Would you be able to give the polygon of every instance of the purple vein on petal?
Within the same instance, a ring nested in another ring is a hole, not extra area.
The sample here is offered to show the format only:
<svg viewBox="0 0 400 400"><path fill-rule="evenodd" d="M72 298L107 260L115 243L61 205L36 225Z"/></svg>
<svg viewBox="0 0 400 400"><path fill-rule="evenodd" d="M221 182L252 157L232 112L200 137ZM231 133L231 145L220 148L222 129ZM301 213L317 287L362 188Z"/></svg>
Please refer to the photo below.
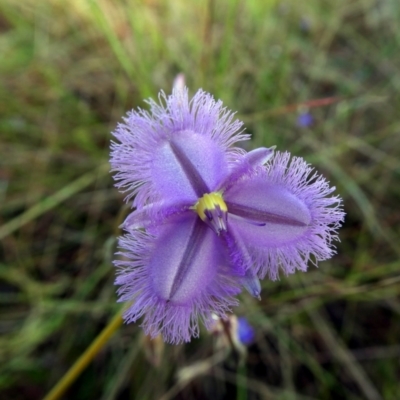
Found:
<svg viewBox="0 0 400 400"><path fill-rule="evenodd" d="M174 202L159 201L159 202L152 203L145 206L130 213L120 227L126 230L131 230L145 228L160 225L170 218L179 214L181 214L189 209L190 205L183 202L180 203Z"/></svg>
<svg viewBox="0 0 400 400"><path fill-rule="evenodd" d="M254 171L259 167L265 164L273 157L276 146L273 146L269 148L259 148L251 151L244 155L240 160L235 166L229 175L221 185L221 189L224 191L228 189L233 185L241 178L252 171Z"/></svg>
<svg viewBox="0 0 400 400"><path fill-rule="evenodd" d="M201 248L201 244L205 237L206 229L205 225L198 219L194 224L185 250L180 261L179 266L173 280L168 298L168 301L172 299L181 286L182 283L186 275L189 271L197 252Z"/></svg>
<svg viewBox="0 0 400 400"><path fill-rule="evenodd" d="M257 276L253 271L252 269L248 269L245 274L245 275L242 279L242 283L245 288L251 295L259 300L261 300L261 285L259 280Z"/></svg>
<svg viewBox="0 0 400 400"><path fill-rule="evenodd" d="M261 286L258 278L253 270L253 261L251 256L248 251L248 250L241 237L236 231L234 224L230 223L228 229L231 241L230 242L228 238L228 243L233 241L235 244L235 246L230 246L230 254L233 264L241 264L245 271L244 276L240 277L241 283L250 294L260 300Z"/></svg>
<svg viewBox="0 0 400 400"><path fill-rule="evenodd" d="M306 227L308 224L294 218L282 215L271 213L242 205L236 204L235 203L226 201L227 206L230 213L243 218L247 220L251 223L257 222L259 224L269 223L285 225L293 226Z"/></svg>
<svg viewBox="0 0 400 400"><path fill-rule="evenodd" d="M172 139L169 144L174 155L181 166L188 180L194 191L198 197L202 197L206 193L210 192L208 186L199 172L185 153L179 145Z"/></svg>

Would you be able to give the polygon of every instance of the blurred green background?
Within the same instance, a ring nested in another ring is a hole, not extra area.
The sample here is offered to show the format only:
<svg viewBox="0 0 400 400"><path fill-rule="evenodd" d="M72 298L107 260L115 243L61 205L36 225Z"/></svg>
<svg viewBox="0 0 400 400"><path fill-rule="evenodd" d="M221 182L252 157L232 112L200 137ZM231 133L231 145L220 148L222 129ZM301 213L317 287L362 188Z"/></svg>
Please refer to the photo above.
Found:
<svg viewBox="0 0 400 400"><path fill-rule="evenodd" d="M293 1L241 0L174 1L151 0L68 0L0 0L0 239L0 398L7 400L40 400L84 351L119 308L116 301L112 263L120 224L129 210L110 178L108 161L110 133L128 109L147 106L142 99L157 96L160 88L169 93L176 74L183 73L192 94L200 87L218 97L242 119L253 138L248 148L274 145L306 159L328 178L343 198L347 215L335 258L277 282L264 281L261 302L243 292L237 314L246 316L256 331L256 340L249 348L245 367L237 368L233 355L213 365L214 338L205 331L188 345L172 346L146 341L137 325L122 326L65 395L64 399L284 399L399 399L400 358L400 248L399 244L400 162L400 2L396 0L322 0Z"/></svg>

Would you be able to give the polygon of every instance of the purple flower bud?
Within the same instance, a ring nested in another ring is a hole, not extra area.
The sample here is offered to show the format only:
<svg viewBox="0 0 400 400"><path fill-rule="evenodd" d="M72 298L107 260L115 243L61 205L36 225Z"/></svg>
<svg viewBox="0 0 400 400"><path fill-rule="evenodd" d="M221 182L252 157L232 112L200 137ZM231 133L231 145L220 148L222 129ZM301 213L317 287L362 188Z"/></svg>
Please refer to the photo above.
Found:
<svg viewBox="0 0 400 400"><path fill-rule="evenodd" d="M255 337L255 332L254 328L253 328L245 317L239 317L238 320L238 329L237 335L241 343L245 345L249 345L250 344L254 341Z"/></svg>
<svg viewBox="0 0 400 400"><path fill-rule="evenodd" d="M313 124L314 120L313 116L308 112L303 112L298 116L297 121L297 125L301 127L309 127Z"/></svg>
<svg viewBox="0 0 400 400"><path fill-rule="evenodd" d="M149 100L151 111L130 112L113 134L119 141L112 144L111 163L119 188L128 194L127 198L136 208L127 218L122 227L128 232L120 239L121 259L116 261L119 300L132 302L124 317L128 323L143 317L142 325L146 333L154 337L161 333L166 341L173 343L188 341L199 334L199 319L209 328L212 324L212 314L224 318L237 303L236 296L243 286L255 297L260 297L261 288L259 280L267 275L271 279L277 279L280 271L287 274L306 269L311 256L314 263L331 257L334 253L331 242L336 239L336 232L344 216L339 198L331 195L333 190L324 178L313 172L306 162L287 153L274 153L274 148L254 150L248 153L232 145L249 137L240 132L242 124L208 94L200 90L189 102L187 90L176 90L170 96L160 95L161 105Z"/></svg>
<svg viewBox="0 0 400 400"><path fill-rule="evenodd" d="M179 90L184 90L185 88L185 76L183 73L178 73L174 79L173 84L173 88Z"/></svg>

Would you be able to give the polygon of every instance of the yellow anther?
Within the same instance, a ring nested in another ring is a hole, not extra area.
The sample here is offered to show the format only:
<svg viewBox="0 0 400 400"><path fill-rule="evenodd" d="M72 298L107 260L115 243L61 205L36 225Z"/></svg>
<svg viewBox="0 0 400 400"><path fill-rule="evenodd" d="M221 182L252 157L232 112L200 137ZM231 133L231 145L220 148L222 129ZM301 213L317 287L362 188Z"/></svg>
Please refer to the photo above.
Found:
<svg viewBox="0 0 400 400"><path fill-rule="evenodd" d="M201 219L205 221L207 217L205 213L207 211L211 212L219 207L222 212L227 212L227 208L226 204L223 199L222 194L218 192L208 193L203 195L194 206L194 208Z"/></svg>

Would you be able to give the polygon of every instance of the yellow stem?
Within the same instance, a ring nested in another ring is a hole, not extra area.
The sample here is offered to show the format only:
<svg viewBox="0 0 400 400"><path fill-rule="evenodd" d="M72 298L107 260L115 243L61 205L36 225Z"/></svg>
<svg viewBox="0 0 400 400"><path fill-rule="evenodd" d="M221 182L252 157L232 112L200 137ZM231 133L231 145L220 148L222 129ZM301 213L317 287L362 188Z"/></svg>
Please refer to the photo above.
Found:
<svg viewBox="0 0 400 400"><path fill-rule="evenodd" d="M43 400L58 400L76 379L108 341L114 333L121 325L123 321L121 315L121 311L119 311L97 337L87 349L79 358L62 378L47 395Z"/></svg>

